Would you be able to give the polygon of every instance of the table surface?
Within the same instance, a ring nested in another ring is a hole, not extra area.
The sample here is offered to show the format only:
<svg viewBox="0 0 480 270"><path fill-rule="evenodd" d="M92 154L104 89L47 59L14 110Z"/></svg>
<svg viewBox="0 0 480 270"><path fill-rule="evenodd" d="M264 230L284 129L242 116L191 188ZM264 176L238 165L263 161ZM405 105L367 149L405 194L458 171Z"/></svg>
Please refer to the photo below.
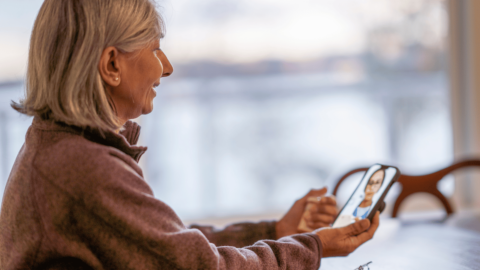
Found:
<svg viewBox="0 0 480 270"><path fill-rule="evenodd" d="M442 222L411 222L405 223L398 219L382 219L380 226L373 239L363 245L347 257L323 258L321 264L320 270L352 270L372 260L369 266L371 270L382 269L394 270L435 269L461 270L466 269L480 269L480 232L464 226L456 226L451 224L462 224L461 220L456 222L455 218ZM475 218L472 224L477 224L479 218Z"/></svg>

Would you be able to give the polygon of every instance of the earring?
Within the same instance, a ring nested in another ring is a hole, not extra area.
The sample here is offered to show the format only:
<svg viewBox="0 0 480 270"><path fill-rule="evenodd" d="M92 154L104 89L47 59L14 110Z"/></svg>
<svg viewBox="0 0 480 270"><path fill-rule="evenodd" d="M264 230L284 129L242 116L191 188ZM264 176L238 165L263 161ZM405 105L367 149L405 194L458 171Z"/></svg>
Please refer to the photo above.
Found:
<svg viewBox="0 0 480 270"><path fill-rule="evenodd" d="M118 81L119 80L118 76L116 79L115 77L115 81Z"/></svg>

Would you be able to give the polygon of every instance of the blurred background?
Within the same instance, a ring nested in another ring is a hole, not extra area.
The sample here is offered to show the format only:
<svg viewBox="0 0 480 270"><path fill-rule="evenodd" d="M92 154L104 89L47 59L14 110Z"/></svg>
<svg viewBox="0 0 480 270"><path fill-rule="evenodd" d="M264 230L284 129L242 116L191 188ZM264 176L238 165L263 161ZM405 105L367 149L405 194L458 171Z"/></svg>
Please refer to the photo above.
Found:
<svg viewBox="0 0 480 270"><path fill-rule="evenodd" d="M452 0L206 0L157 0L166 22L167 33L160 45L174 66L175 70L171 77L163 79L151 114L136 119L142 126L141 144L150 147L141 162L145 176L157 198L169 204L185 221L203 221L224 218L277 217L312 188L332 187L339 176L351 169L379 162L398 166L404 173L415 174L427 173L448 165L455 159L454 120L449 53L451 49L449 5ZM18 100L23 94L30 33L37 13L43 1L37 0L0 1L0 195L32 119L17 113L9 107L10 100ZM454 177L446 177L440 184L441 191L450 198L455 192ZM338 196L341 205L355 186L355 180ZM412 210L421 210L423 205L419 202L406 207ZM398 193L398 187L389 194L390 200Z"/></svg>

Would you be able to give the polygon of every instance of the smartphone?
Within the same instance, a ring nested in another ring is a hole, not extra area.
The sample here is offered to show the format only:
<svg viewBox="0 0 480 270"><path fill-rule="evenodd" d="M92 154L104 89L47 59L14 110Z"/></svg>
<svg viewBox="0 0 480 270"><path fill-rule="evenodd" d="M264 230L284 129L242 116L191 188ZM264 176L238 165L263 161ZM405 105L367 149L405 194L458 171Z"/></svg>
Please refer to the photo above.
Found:
<svg viewBox="0 0 480 270"><path fill-rule="evenodd" d="M359 184L337 217L332 226L334 228L343 227L353 223L357 220L367 218L372 222L373 217L378 210L382 211L384 206L384 199L393 184L397 181L400 176L400 171L397 167L378 164L371 166L364 175Z"/></svg>

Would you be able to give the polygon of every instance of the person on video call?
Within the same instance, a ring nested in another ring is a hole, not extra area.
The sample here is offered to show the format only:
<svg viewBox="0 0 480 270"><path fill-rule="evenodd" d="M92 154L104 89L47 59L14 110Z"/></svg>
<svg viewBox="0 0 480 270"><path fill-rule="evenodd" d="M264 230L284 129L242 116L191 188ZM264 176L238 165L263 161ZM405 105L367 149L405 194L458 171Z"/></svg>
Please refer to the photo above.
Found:
<svg viewBox="0 0 480 270"><path fill-rule="evenodd" d="M329 228L337 213L335 198L326 196L326 188L311 191L296 202L280 220L254 223L237 223L218 230L210 226L186 226L172 208L154 195L138 163L147 148L137 145L141 127L130 120L152 111L156 93L154 89L173 72L173 68L159 44L165 33L165 24L153 0L45 0L36 19L31 36L26 79L26 97L11 106L19 112L34 118L8 179L0 213L0 270L25 269L99 269L319 269L322 258L347 255L372 238L379 224L379 213L371 220L362 220L342 228ZM297 228L309 197L322 197L307 223L315 230L310 233L300 233Z"/></svg>
<svg viewBox="0 0 480 270"><path fill-rule="evenodd" d="M370 210L373 206L373 200L372 202L373 197L380 189L384 181L385 175L385 169L380 169L373 173L368 182L365 188L364 193L364 199L354 211L353 214L356 220L365 219L368 215Z"/></svg>

